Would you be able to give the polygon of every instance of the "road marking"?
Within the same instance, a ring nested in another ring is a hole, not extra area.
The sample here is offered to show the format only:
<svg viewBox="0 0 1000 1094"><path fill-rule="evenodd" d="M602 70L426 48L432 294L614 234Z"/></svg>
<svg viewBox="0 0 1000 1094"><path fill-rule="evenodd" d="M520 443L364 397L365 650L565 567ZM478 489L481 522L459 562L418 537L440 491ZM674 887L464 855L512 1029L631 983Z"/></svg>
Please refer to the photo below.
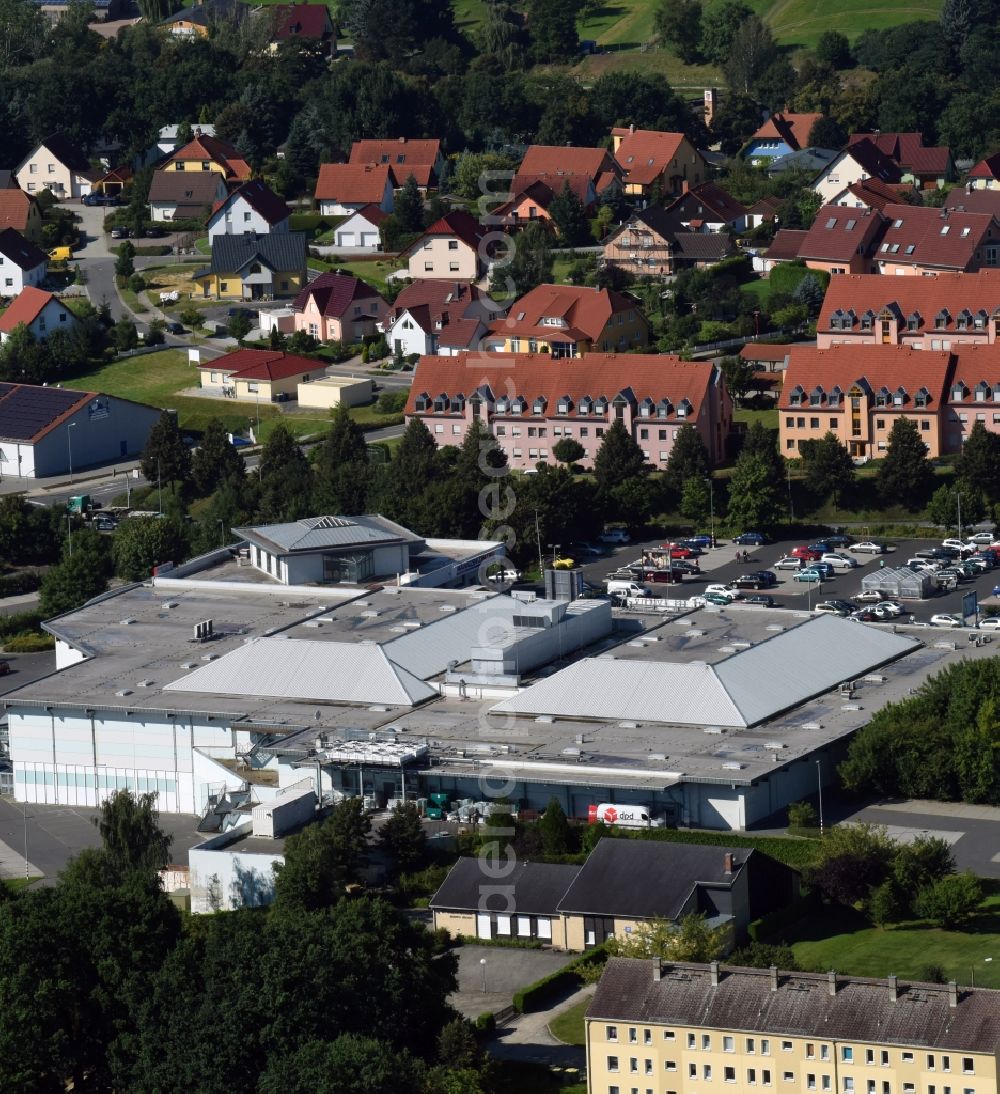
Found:
<svg viewBox="0 0 1000 1094"><path fill-rule="evenodd" d="M911 845L917 838L937 838L952 846L958 842L965 833L960 831L942 830L935 830L923 828L896 826L885 826L887 835L898 842Z"/></svg>

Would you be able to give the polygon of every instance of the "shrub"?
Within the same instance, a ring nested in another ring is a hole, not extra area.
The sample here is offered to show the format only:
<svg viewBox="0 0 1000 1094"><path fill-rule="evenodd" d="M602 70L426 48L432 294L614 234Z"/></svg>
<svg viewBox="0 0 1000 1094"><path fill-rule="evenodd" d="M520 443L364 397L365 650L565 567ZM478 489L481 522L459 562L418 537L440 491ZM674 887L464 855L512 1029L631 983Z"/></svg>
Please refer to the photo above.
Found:
<svg viewBox="0 0 1000 1094"><path fill-rule="evenodd" d="M797 828L814 828L818 820L815 808L809 802L797 802L788 805L788 820L789 826Z"/></svg>
<svg viewBox="0 0 1000 1094"><path fill-rule="evenodd" d="M0 638L4 639L36 629L44 617L40 611L26 611L3 616L0 616Z"/></svg>
<svg viewBox="0 0 1000 1094"><path fill-rule="evenodd" d="M179 312L179 319L184 325L194 329L202 326L203 318L201 312L196 308L192 306L188 306Z"/></svg>
<svg viewBox="0 0 1000 1094"><path fill-rule="evenodd" d="M407 397L407 393L403 391L383 391L378 398L377 407L379 413L386 414L392 414L401 413L406 405Z"/></svg>
<svg viewBox="0 0 1000 1094"><path fill-rule="evenodd" d="M40 575L35 571L22 571L0 576L0 598L25 594L35 591L39 588L41 581Z"/></svg>
<svg viewBox="0 0 1000 1094"><path fill-rule="evenodd" d="M132 274L127 281L127 286L130 291L137 294L145 289L146 285L145 279L140 274Z"/></svg>
<svg viewBox="0 0 1000 1094"><path fill-rule="evenodd" d="M475 1018L475 1027L477 1032L483 1037L489 1037L495 1032L496 1026L496 1020L493 1012L484 1012Z"/></svg>
<svg viewBox="0 0 1000 1094"><path fill-rule="evenodd" d="M55 641L52 635L45 633L25 632L6 639L4 645L6 652L11 653L27 653L44 652L54 649Z"/></svg>
<svg viewBox="0 0 1000 1094"><path fill-rule="evenodd" d="M963 873L945 876L919 892L914 903L914 909L921 918L927 919L942 927L954 927L976 911L983 899L983 892L980 882L969 870Z"/></svg>

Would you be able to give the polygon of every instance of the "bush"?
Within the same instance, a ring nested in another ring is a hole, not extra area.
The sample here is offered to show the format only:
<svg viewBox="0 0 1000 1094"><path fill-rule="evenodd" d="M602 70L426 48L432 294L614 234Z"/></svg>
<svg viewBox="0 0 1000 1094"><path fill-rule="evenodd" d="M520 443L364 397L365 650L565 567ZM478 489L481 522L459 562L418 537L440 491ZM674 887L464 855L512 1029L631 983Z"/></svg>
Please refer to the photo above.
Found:
<svg viewBox="0 0 1000 1094"><path fill-rule="evenodd" d="M3 616L0 616L0 638L5 639L15 635L20 635L25 632L36 630L44 617L40 611L26 611Z"/></svg>
<svg viewBox="0 0 1000 1094"><path fill-rule="evenodd" d="M814 828L818 820L815 808L809 802L797 802L788 805L788 820L789 826L797 828Z"/></svg>
<svg viewBox="0 0 1000 1094"><path fill-rule="evenodd" d="M750 923L747 929L748 936L752 943L762 942L779 935L787 928L796 923L805 916L808 911L815 909L817 902L815 897L810 896L798 900L782 908L776 910Z"/></svg>
<svg viewBox="0 0 1000 1094"><path fill-rule="evenodd" d="M823 843L817 839L762 836L758 837L736 836L729 833L697 831L662 828L630 832L620 830L613 832L600 824L588 826L584 834L585 850L589 833L604 828L606 835L612 835L616 838L650 839L659 841L718 846L729 848L738 847L755 848L785 864L798 869L813 864Z"/></svg>
<svg viewBox="0 0 1000 1094"><path fill-rule="evenodd" d="M561 996L579 987L584 983L592 982L594 969L602 967L609 954L606 944L602 944L587 951L574 961L560 970L541 978L525 988L515 993L513 997L513 1006L520 1013L528 1013L546 1008Z"/></svg>
<svg viewBox="0 0 1000 1094"><path fill-rule="evenodd" d="M197 328L202 326L203 320L202 314L198 309L192 306L188 306L179 312L179 320L186 326L192 328Z"/></svg>
<svg viewBox="0 0 1000 1094"><path fill-rule="evenodd" d="M377 403L377 408L380 414L394 414L402 412L407 402L407 393L403 391L385 391L380 394Z"/></svg>
<svg viewBox="0 0 1000 1094"><path fill-rule="evenodd" d="M54 649L55 641L53 636L46 633L25 632L6 639L4 643L5 651L9 653L30 653L50 651Z"/></svg>
<svg viewBox="0 0 1000 1094"><path fill-rule="evenodd" d="M475 1027L477 1032L484 1038L491 1036L495 1032L496 1026L496 1020L493 1012L484 1012L475 1018Z"/></svg>
<svg viewBox="0 0 1000 1094"><path fill-rule="evenodd" d="M135 249L136 256L147 257L162 257L172 254L172 248L168 245L155 245L153 246L137 246Z"/></svg>
<svg viewBox="0 0 1000 1094"><path fill-rule="evenodd" d="M40 587L41 577L36 571L23 571L0 576L0 598L25 594L35 591Z"/></svg>
<svg viewBox="0 0 1000 1094"><path fill-rule="evenodd" d="M915 912L922 918L930 920L939 926L947 928L954 927L977 910L983 898L983 891L979 881L970 871L964 873L945 876L919 892L914 903Z"/></svg>
<svg viewBox="0 0 1000 1094"><path fill-rule="evenodd" d="M127 281L127 286L130 291L137 294L146 288L146 281L140 274L132 274Z"/></svg>
<svg viewBox="0 0 1000 1094"><path fill-rule="evenodd" d="M814 276L824 290L829 285L830 275L824 271L814 271L807 268L803 262L781 262L773 268L769 275L770 292L772 296L776 293L782 293L792 296L801 281L808 276Z"/></svg>
<svg viewBox="0 0 1000 1094"><path fill-rule="evenodd" d="M448 874L448 868L440 865L433 865L419 871L400 874L398 881L398 889L403 896L410 899L421 896L431 896L438 890Z"/></svg>

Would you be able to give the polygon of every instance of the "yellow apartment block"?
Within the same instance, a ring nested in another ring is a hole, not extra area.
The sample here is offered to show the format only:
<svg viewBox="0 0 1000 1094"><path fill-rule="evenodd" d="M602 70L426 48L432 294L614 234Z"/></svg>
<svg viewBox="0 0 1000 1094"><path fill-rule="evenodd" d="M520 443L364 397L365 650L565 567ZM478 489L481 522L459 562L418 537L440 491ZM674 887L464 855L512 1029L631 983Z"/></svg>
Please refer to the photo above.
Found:
<svg viewBox="0 0 1000 1094"><path fill-rule="evenodd" d="M1000 1035L1000 991L904 981L892 976L876 979L724 966L611 958L585 1018L589 1094L823 1094L997 1094Z"/></svg>

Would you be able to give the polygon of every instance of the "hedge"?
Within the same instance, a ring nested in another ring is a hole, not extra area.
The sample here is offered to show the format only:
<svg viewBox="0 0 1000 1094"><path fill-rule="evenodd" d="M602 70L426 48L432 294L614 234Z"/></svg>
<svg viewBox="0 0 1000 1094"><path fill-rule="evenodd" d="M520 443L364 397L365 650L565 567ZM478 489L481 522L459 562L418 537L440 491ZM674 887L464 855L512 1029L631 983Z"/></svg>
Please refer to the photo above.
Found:
<svg viewBox="0 0 1000 1094"><path fill-rule="evenodd" d="M608 955L606 945L602 944L584 952L581 956L560 970L543 977L514 994L512 1003L515 1009L522 1014L544 1009L561 996L582 986L584 982L580 970L586 966L604 962Z"/></svg>
<svg viewBox="0 0 1000 1094"><path fill-rule="evenodd" d="M768 836L743 836L727 833L658 828L632 832L619 830L611 834L617 838L648 839L660 841L714 846L754 848L789 866L800 869L813 863L818 855L820 844L819 839L791 838Z"/></svg>
<svg viewBox="0 0 1000 1094"><path fill-rule="evenodd" d="M44 616L40 611L26 611L3 616L0 616L0 639L4 639L38 628Z"/></svg>
<svg viewBox="0 0 1000 1094"><path fill-rule="evenodd" d="M831 275L824 271L808 269L802 262L784 262L776 265L771 271L768 277L771 294L782 293L791 296L802 279L811 273L824 289L828 286Z"/></svg>
<svg viewBox="0 0 1000 1094"><path fill-rule="evenodd" d="M22 571L0 576L0 598L25 594L35 591L40 587L42 577L35 571Z"/></svg>
<svg viewBox="0 0 1000 1094"><path fill-rule="evenodd" d="M54 649L55 643L54 637L48 633L25 632L5 639L4 644L5 651L9 653L27 653L44 652Z"/></svg>
<svg viewBox="0 0 1000 1094"><path fill-rule="evenodd" d="M796 923L806 915L808 911L818 908L819 902L816 896L810 893L785 907L776 910L751 922L747 929L750 940L754 942L764 942L782 932L788 927Z"/></svg>
<svg viewBox="0 0 1000 1094"><path fill-rule="evenodd" d="M152 245L148 246L136 246L135 251L137 257L162 257L173 253L173 248L169 245Z"/></svg>

